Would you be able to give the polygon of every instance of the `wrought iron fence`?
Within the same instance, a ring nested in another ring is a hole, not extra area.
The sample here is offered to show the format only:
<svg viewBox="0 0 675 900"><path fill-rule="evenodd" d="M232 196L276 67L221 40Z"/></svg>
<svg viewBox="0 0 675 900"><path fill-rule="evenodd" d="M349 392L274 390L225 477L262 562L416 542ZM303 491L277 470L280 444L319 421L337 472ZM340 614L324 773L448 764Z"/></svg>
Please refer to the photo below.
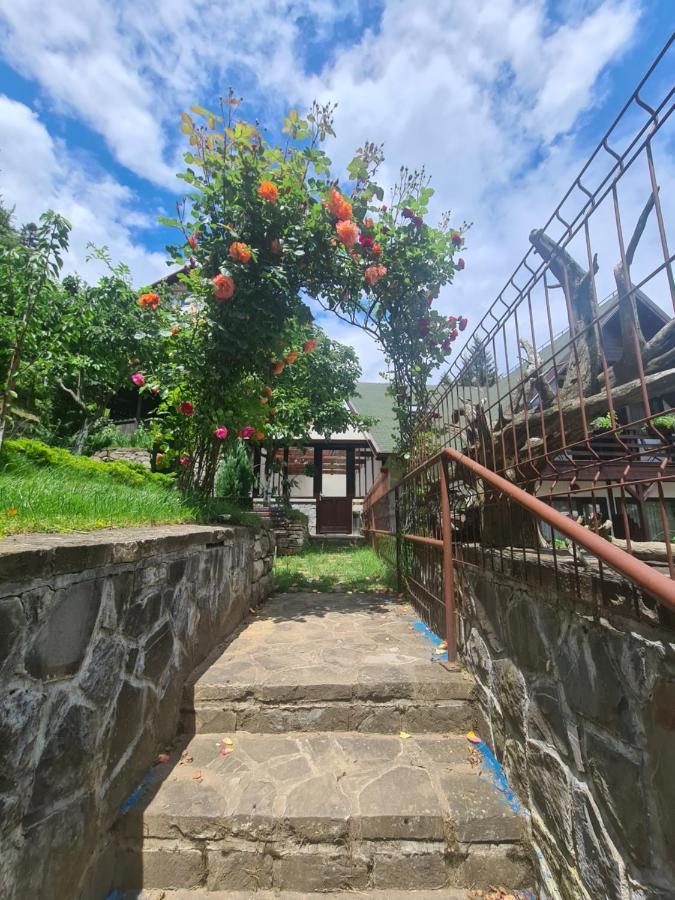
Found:
<svg viewBox="0 0 675 900"><path fill-rule="evenodd" d="M371 494L365 508L370 536L397 562L407 587L431 625L444 631L447 592L442 562L448 527L455 535L450 547L460 578L470 566L499 569L529 580L549 581L579 596L583 591L600 600L629 606L634 614L651 616L654 606L644 594L644 577L628 590L615 567L617 548L632 562L645 559L672 583L675 578L675 290L673 242L675 159L674 95L675 46L672 35L544 226L530 233L530 248L441 381L410 453L412 471L390 494ZM552 526L523 499L476 476L472 462L562 515L576 530ZM582 551L584 531L612 547L612 565L594 550ZM454 456L446 476L437 455L445 447ZM447 495L449 510L445 529L442 509Z"/></svg>

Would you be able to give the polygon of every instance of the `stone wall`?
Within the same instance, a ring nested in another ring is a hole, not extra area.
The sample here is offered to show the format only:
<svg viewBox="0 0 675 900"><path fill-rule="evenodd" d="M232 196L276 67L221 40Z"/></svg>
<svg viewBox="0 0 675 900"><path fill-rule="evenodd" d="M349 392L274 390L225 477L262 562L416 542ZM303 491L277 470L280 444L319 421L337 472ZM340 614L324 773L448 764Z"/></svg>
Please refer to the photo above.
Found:
<svg viewBox="0 0 675 900"><path fill-rule="evenodd" d="M121 461L135 463L142 465L147 468L151 468L151 464L152 454L147 450L140 448L106 448L92 454L92 458L106 462L112 462Z"/></svg>
<svg viewBox="0 0 675 900"><path fill-rule="evenodd" d="M653 900L672 898L675 881L675 630L666 613L653 626L599 607L589 593L587 603L559 593L544 576L538 589L509 576L466 565L461 576L460 640L463 659L478 681L488 737L523 803L531 810L534 841L552 872L559 894L567 900Z"/></svg>
<svg viewBox="0 0 675 900"><path fill-rule="evenodd" d="M183 685L190 672L235 629L250 608L271 592L274 538L267 529L173 526L64 536L36 535L0 541L0 894L3 900L96 900L105 896L110 860L108 833L123 801L139 783L159 750L175 733Z"/></svg>

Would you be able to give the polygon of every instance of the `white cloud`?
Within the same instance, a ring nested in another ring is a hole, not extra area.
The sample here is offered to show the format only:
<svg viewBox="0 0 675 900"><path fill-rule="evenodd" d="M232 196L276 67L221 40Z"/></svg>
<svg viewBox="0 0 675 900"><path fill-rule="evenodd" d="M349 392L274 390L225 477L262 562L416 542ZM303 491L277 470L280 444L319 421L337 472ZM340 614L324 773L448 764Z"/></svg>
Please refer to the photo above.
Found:
<svg viewBox="0 0 675 900"><path fill-rule="evenodd" d="M143 283L166 273L165 254L148 252L134 236L135 229L152 225L153 219L137 210L137 199L129 189L106 174L87 168L83 160L74 158L61 143L54 141L35 113L25 105L0 94L0 120L3 124L0 139L0 194L7 206L14 206L17 223L36 220L45 209L52 208L66 217L72 224L70 248L65 267L67 271L77 271L91 279L101 272L100 264L86 262L88 242L108 246L114 260L128 263L138 282Z"/></svg>
<svg viewBox="0 0 675 900"><path fill-rule="evenodd" d="M546 15L546 5L538 0L495 0L477 5L469 0L438 0L410 5L404 0L387 0L380 30L366 35L305 86L304 97L339 98L336 126L339 142L333 155L346 162L352 149L366 140L384 141L388 164L382 176L391 183L401 163L414 167L426 164L436 190L432 215L451 207L458 225L465 219L475 222L467 237L466 270L442 293L438 305L440 311L467 314L472 327L494 299L528 247L529 230L544 223L576 175L588 152L568 134L581 113L589 110L601 70L627 46L638 19L638 5L608 0L585 12L579 10L573 23L555 26Z"/></svg>
<svg viewBox="0 0 675 900"><path fill-rule="evenodd" d="M273 2L269 0L233 0L217 5L208 0L153 0L139 5L135 0L119 0L115 3L95 0L16 0L0 8L0 47L10 63L41 86L48 101L60 111L77 117L101 135L118 161L142 178L176 191L181 189L174 176L183 146L176 141L179 113L199 99L216 100L219 93L226 93L229 82L249 81L281 93L294 82L302 65L303 28L326 34L338 23L358 14L357 0L336 4L321 0Z"/></svg>
<svg viewBox="0 0 675 900"><path fill-rule="evenodd" d="M586 152L573 137L576 123L601 95L601 75L608 63L615 63L632 39L640 13L640 0L568 0L555 4L555 20L544 0L384 0L380 24L353 44L338 44L337 33L364 8L355 0L340 3L329 0L229 0L221 5L204 0L154 0L145 4L91 0L16 0L0 10L0 41L10 62L39 83L48 103L79 118L100 134L120 163L156 184L173 187L180 147L174 129L179 111L196 101L207 105L230 84L251 95L264 114L276 115L288 105L318 98L339 101L336 125L339 142L328 150L343 165L363 140L383 141L388 162L382 178L391 183L401 163L426 166L437 187L433 213L452 207L458 223L467 218L475 223L467 238L466 269L438 301L442 311L467 314L473 322L487 308L527 248L527 233L546 219L580 167ZM11 167L0 157L0 189L20 207L57 205L96 240L115 246L143 281L158 261L157 254L145 254L132 240L134 196L116 180L99 174L94 185L69 167L73 157L33 118L22 115L20 124L36 138L28 157L18 149ZM367 377L377 377L383 361L367 337L334 320L321 318L330 334L358 348ZM308 40L318 32L332 49L320 74L310 77L305 72ZM0 144L8 143L4 121Z"/></svg>

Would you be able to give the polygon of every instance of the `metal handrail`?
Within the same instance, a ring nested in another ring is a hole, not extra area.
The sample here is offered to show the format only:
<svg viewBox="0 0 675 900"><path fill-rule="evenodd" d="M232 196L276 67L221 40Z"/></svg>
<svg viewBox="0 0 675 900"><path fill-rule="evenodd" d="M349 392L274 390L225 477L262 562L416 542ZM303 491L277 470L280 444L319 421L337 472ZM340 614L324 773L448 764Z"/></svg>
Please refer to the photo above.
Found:
<svg viewBox="0 0 675 900"><path fill-rule="evenodd" d="M392 491L397 491L400 486L434 465L440 465L442 481L447 486L446 468L448 461L463 466L575 543L581 546L598 559L653 597L670 611L675 612L675 581L671 578L660 574L647 564L561 513L545 502L453 448L444 448L406 474ZM443 541L425 536L400 535L401 538L443 548L445 572L452 566L451 530L452 526L449 510L442 509ZM454 616L454 598L451 591L444 591L446 610L450 619ZM365 527L366 532L397 537L396 533L370 527ZM367 495L364 501L364 514L368 513L373 506ZM450 659L454 650L448 642Z"/></svg>
<svg viewBox="0 0 675 900"><path fill-rule="evenodd" d="M574 521L538 498L483 466L479 463L452 448L446 448L438 454L465 467L558 531L576 543L651 595L670 610L675 612L675 580L660 574L647 564L619 548L599 535Z"/></svg>

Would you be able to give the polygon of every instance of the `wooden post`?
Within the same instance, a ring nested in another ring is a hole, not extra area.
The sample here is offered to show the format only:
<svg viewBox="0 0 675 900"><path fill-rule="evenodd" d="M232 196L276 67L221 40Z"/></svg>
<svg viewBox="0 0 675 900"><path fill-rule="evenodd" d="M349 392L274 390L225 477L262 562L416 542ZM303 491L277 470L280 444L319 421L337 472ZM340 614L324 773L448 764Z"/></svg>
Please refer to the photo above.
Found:
<svg viewBox="0 0 675 900"><path fill-rule="evenodd" d="M457 659L457 650L454 593L454 567L453 563L451 515L449 499L449 476L447 459L444 455L440 461L440 473L439 487L440 491L443 551L443 596L445 608L445 619L446 623L445 634L447 644L448 664L455 664Z"/></svg>
<svg viewBox="0 0 675 900"><path fill-rule="evenodd" d="M322 493L322 446L314 446L314 475L313 492L316 498Z"/></svg>
<svg viewBox="0 0 675 900"><path fill-rule="evenodd" d="M355 447L346 447L346 496L354 498L355 494L356 475L355 470Z"/></svg>

